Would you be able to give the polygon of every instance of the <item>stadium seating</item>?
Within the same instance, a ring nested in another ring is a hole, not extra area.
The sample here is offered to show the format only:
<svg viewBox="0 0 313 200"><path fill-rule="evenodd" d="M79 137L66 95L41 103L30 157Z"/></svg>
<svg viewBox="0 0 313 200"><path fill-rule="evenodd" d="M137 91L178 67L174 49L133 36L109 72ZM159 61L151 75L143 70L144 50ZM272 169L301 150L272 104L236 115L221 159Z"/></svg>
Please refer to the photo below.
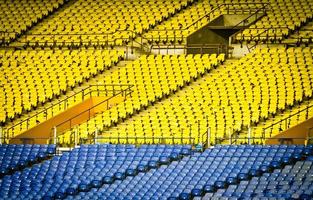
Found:
<svg viewBox="0 0 313 200"><path fill-rule="evenodd" d="M72 45L75 43L86 42L92 44L105 44L108 40L110 45L121 45L129 40L129 38L150 28L189 4L192 0L169 1L157 0L152 1L148 0L141 1L137 0L129 2L123 2L116 0L100 0L95 1L93 0L78 0L71 6L62 11L57 13L37 26L29 32L27 36L23 37L18 41L23 42L30 42L30 45L36 45L36 42L43 45L47 44L52 46L55 42L62 43L62 45Z"/></svg>
<svg viewBox="0 0 313 200"><path fill-rule="evenodd" d="M271 118L254 126L251 126L252 130L251 136L257 138L252 141L260 143L263 142L258 138L261 138L263 135L267 138L269 138L276 135L281 132L285 130L303 122L308 119L313 117L313 101L311 100L307 100L298 105L296 105L291 108L286 110L286 111L279 113ZM238 141L239 143L246 142L247 142L247 133L245 132L240 132Z"/></svg>
<svg viewBox="0 0 313 200"><path fill-rule="evenodd" d="M211 55L165 55L167 56L157 55L143 56L127 66L119 68L108 74L104 74L103 79L96 81L108 84L134 84L134 88L130 98L107 111L106 111L85 123L81 124L77 129L83 139L89 133L93 133L97 128L100 132L105 127L109 127L118 122L118 120L123 119L141 109L169 95L188 83L193 79L204 73L217 65L224 60L224 54L218 55L213 54ZM61 136L59 141L66 143L70 142L69 141L70 132ZM132 131L128 133L132 136Z"/></svg>
<svg viewBox="0 0 313 200"><path fill-rule="evenodd" d="M213 198L232 198L230 197L245 199L252 199L250 198L259 199L265 198L286 199L309 199L313 198L313 186L312 184L313 180L311 175L313 174L313 156L309 160L305 161L299 161L294 164L296 165L288 165L281 169L276 169L271 173L265 173L260 177L254 177L248 181L243 181L236 185L232 185L225 189L218 190L214 195L206 196Z"/></svg>
<svg viewBox="0 0 313 200"><path fill-rule="evenodd" d="M251 124L256 123L261 119L265 119L281 110L296 103L303 101L303 98L312 96L312 69L304 63L312 63L312 50L309 48L295 48L273 47L271 48L260 48L240 59L232 64L220 67L208 74L198 81L185 88L169 98L158 103L135 116L111 129L103 134L123 138L136 136L149 138L153 137L192 136L196 143L206 141L201 141L201 135L207 132L209 126L211 130L211 142L215 142L215 138L223 138L228 137L228 132L234 133ZM102 142L118 142L113 140L109 139ZM182 143L179 139L173 142L176 143ZM138 143L143 143L145 140L139 140ZM183 143L188 143L190 140L184 140ZM165 143L173 143L171 139ZM136 140L127 140L134 143ZM148 138L147 142L152 143ZM126 142L124 139L119 142Z"/></svg>
<svg viewBox="0 0 313 200"><path fill-rule="evenodd" d="M251 41L252 40L256 41L259 40L273 40L280 41L284 39L289 33L295 30L300 27L304 23L308 21L306 20L312 19L313 15L313 5L312 1L308 0L284 0L278 1L272 0L269 1L270 5L270 9L267 11L267 15L250 27L242 32L242 34L238 34L236 38L239 40Z"/></svg>
<svg viewBox="0 0 313 200"><path fill-rule="evenodd" d="M301 27L300 30L297 31L285 40L284 39L283 43L291 44L302 43L308 43L312 42L313 37L312 35L313 27L313 23L311 19L311 22L308 23Z"/></svg>
<svg viewBox="0 0 313 200"><path fill-rule="evenodd" d="M12 119L24 111L29 111L38 105L59 95L70 87L74 87L78 84L115 64L124 57L124 52L115 50L1 50L0 55L2 58L2 62L0 81L4 89L4 95L0 97L0 104L2 108L0 112L0 122L4 122L8 118ZM36 124L36 120L46 119L45 116L40 116L28 125L32 126ZM25 130L26 127L17 127L18 131Z"/></svg>
<svg viewBox="0 0 313 200"><path fill-rule="evenodd" d="M254 1L258 4L253 4L253 1L240 1L236 2L232 1L211 1L199 0L192 5L187 8L176 14L172 17L158 25L149 30L147 33L143 34L143 38L147 40L150 43L156 42L155 43L163 42L161 43L186 43L186 39L189 35L215 19L223 14L236 14L251 13L255 11L264 7L264 5L260 4L259 5L260 1Z"/></svg>
<svg viewBox="0 0 313 200"><path fill-rule="evenodd" d="M93 188L98 188L105 184L110 184L116 180L122 180L129 176L135 176L141 172L156 168L160 165L167 165L173 160L179 160L182 155L190 155L190 146L169 146L161 145L136 147L131 145L114 145L104 144L102 145L94 145L82 146L60 156L55 156L51 159L23 170L10 176L4 177L0 183L0 194L1 198L21 198L25 197L30 198L45 198L50 199L52 198L61 199L69 195L74 195L81 191L88 191Z"/></svg>
<svg viewBox="0 0 313 200"><path fill-rule="evenodd" d="M191 199L194 197L202 196L206 193L210 193L218 189L226 188L229 185L248 180L260 173L269 173L274 169L286 164L291 164L296 160L300 160L303 156L304 152L308 152L312 153L312 149L305 148L301 146L218 146L210 149L206 149L203 153L195 153L190 156L184 157L182 160L173 162L167 166L162 166L156 169L152 169L146 173L140 173L134 177L129 177L124 180L119 180L109 185L107 184L98 189L94 189L86 193L81 193L76 196L71 196L67 199L80 199L82 198L103 199Z"/></svg>
<svg viewBox="0 0 313 200"><path fill-rule="evenodd" d="M49 156L55 154L56 149L55 145L0 145L0 177L2 177L7 174L12 173L16 170L23 168L31 164L35 164L35 162L45 159Z"/></svg>
<svg viewBox="0 0 313 200"><path fill-rule="evenodd" d="M168 42L184 42L185 38L190 34L196 30L200 28L209 22L207 17L202 18L202 17L210 12L213 8L217 6L216 2L211 1L199 0L192 5L178 13L172 17L151 29L147 33L143 34L143 38L147 38L150 43L154 42L158 42L160 41L165 43ZM222 11L216 9L215 16L211 15L211 20L220 15ZM196 24L192 27L191 25L195 22L199 20L201 17L202 19Z"/></svg>
<svg viewBox="0 0 313 200"><path fill-rule="evenodd" d="M247 10L252 6L244 3L259 3L261 2L270 4L267 10L267 15L244 31L237 35L236 39L240 41L243 40L247 41L256 40L282 40L292 31L299 27L313 17L312 13L313 5L310 1L306 0L279 1L279 2L273 0L269 1L237 1L219 0L217 1L199 1L168 20L164 21L159 25L148 31L144 36L150 43L155 42L164 42L162 43L171 42L184 42L186 37L195 31L222 14L225 14L226 8L222 6L210 15L210 19L204 16L214 9L223 4L231 4L226 7L231 10L230 14L235 12L236 9L238 11ZM242 5L230 5L233 3L242 3Z"/></svg>
<svg viewBox="0 0 313 200"><path fill-rule="evenodd" d="M0 4L1 15L0 20L0 45L3 40L6 44L7 43L13 40L17 36L21 34L31 27L32 25L36 23L43 18L47 16L66 2L67 1L61 0L46 0L42 1L34 0L22 0L20 1L1 1Z"/></svg>

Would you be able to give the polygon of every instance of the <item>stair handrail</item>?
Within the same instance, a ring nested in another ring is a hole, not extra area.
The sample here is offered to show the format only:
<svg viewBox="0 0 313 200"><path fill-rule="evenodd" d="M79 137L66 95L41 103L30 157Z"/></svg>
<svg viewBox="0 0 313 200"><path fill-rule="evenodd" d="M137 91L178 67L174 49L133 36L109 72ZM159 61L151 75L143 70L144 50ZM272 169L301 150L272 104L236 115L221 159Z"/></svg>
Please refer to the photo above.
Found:
<svg viewBox="0 0 313 200"><path fill-rule="evenodd" d="M80 94L82 95L82 101L84 101L85 96L89 94L91 95L91 92L98 91L98 89L94 90L90 90L90 92L86 93L84 92L87 90L91 89L91 88L96 86L97 87L101 86L102 87L113 87L118 84L102 84L104 85L98 84L100 85L90 85L71 95L66 97L66 98L61 100L56 103L49 106L38 112L24 120L7 128L3 130L3 135L8 138L13 137L14 137L13 132L13 130L11 136L9 135L11 130L20 125L20 131L21 129L21 125L26 122L26 127L28 130L29 126L29 121L33 118L34 118L43 113L44 113L46 117L46 121L48 118L48 110L52 109L52 117L54 116L53 113L53 107L58 106L59 106L64 103L64 109L68 108L67 107L67 101L71 98Z"/></svg>
<svg viewBox="0 0 313 200"><path fill-rule="evenodd" d="M284 29L288 29L288 32L290 32L290 30L288 26L276 26L272 27L265 28L257 27L252 27L246 28L237 33L236 33L231 37L235 37L239 34L242 34L241 36L241 40L243 40L244 35L242 33L244 32L242 31L249 30L264 30L256 35L253 35L249 36L249 38L252 42L255 38L261 37L260 36L263 34L270 31L271 30L277 31L278 30Z"/></svg>
<svg viewBox="0 0 313 200"><path fill-rule="evenodd" d="M305 137L279 137L275 138L271 137L255 136L251 137L250 138L246 136L242 137L243 136L238 136L235 141L232 141L232 145L235 144L249 144L249 140L252 141L251 145L256 144L255 140L262 142L257 144L262 144L264 145L266 141L275 140L291 139L296 140L306 140L309 138ZM222 141L228 140L230 138L217 138L217 140ZM216 142L217 145L222 144Z"/></svg>
<svg viewBox="0 0 313 200"><path fill-rule="evenodd" d="M164 46L156 45L151 45L150 50L149 52L152 53L152 50L159 50L159 52L163 49L167 51L166 53L167 54L169 53L168 50L173 50L182 49L185 51L189 49L199 49L201 55L203 52L203 50L208 49L217 49L217 55L221 54L222 53L226 53L228 49L227 45L221 44L195 44L187 46L183 45L162 45Z"/></svg>
<svg viewBox="0 0 313 200"><path fill-rule="evenodd" d="M133 93L132 88L135 86L131 84L119 84L121 85L115 84L111 84L114 86L118 86L122 87L126 86L126 89L114 90L119 92L115 93L113 93L113 96L109 97L108 98L85 110L80 112L80 113L56 125L54 128L59 129L57 128L69 122L70 126L69 130L70 129L72 129L72 123L71 125L72 120L78 117L87 112L88 112L89 116L87 121L91 119L91 110L96 108L97 107L106 103L107 105L107 109L109 109L109 101L119 95L121 95L125 100L127 96L131 95L132 91ZM64 134L65 130L62 131ZM76 124L75 126L77 126ZM65 129L67 130L69 129ZM60 134L59 132L58 134Z"/></svg>
<svg viewBox="0 0 313 200"><path fill-rule="evenodd" d="M244 3L226 3L220 4L216 7L211 10L207 13L205 14L201 17L196 20L191 24L184 28L180 29L159 29L149 30L152 31L176 31L174 30L178 31L187 30L191 27L195 25L197 23L204 18L209 16L211 14L220 8L224 6L228 6L228 13L229 11L229 6L240 5L259 5L259 4L264 6L260 9L263 9L265 4L267 7L269 4L270 3L258 2L248 2Z"/></svg>
<svg viewBox="0 0 313 200"><path fill-rule="evenodd" d="M216 7L215 7L207 13L202 16L186 27L185 28L175 29L153 29L148 32L174 32L174 39L177 38L175 33L178 31L185 31L189 29L191 27L195 25L204 18L207 17L209 18L209 22L210 20L210 15L222 7L226 6L228 10L227 11L229 14L230 6L239 5L262 5L262 8L260 8L261 10L265 8L269 5L269 3L259 2L247 2L245 3L226 3L220 4ZM147 39L151 39L154 40L154 39L153 35L152 37L148 37ZM182 40L183 39L186 37L182 36ZM159 41L161 38L162 37L158 37ZM165 37L163 38L167 38L169 37Z"/></svg>
<svg viewBox="0 0 313 200"><path fill-rule="evenodd" d="M303 36L305 37L300 36L301 29L300 29L295 32L297 33L295 33L291 36L295 36L297 38L293 38L297 40L297 43L302 43L302 40L309 40L309 43L313 41L313 36ZM303 42L306 43L308 42Z"/></svg>
<svg viewBox="0 0 313 200"><path fill-rule="evenodd" d="M240 26L241 23L242 25L242 22L244 27L247 27L247 25L245 26L244 24L244 22L254 16L258 17L257 16L257 14L262 11L263 11L263 14L266 14L266 11L267 7L271 4L267 3L266 4L262 4L263 7L259 8L253 13L251 14L246 18L242 20L238 23L236 25L232 26L232 29L234 29Z"/></svg>
<svg viewBox="0 0 313 200"><path fill-rule="evenodd" d="M286 123L287 121L287 120L305 111L307 112L306 117L306 121L308 118L308 110L313 107L313 104L309 105L309 103L306 108L300 110L295 113L292 114L274 123L264 128L263 129L262 134L264 138L265 136L265 134L266 130L267 130L278 124L279 124L285 121ZM286 124L286 130L287 128L287 122ZM271 132L270 135L271 137Z"/></svg>

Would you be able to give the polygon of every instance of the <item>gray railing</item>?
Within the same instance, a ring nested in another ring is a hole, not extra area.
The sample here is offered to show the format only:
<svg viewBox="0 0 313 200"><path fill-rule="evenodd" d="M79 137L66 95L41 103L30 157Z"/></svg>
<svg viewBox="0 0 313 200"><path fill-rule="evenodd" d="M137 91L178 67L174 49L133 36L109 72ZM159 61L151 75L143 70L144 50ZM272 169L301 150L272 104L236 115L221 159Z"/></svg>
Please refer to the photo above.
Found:
<svg viewBox="0 0 313 200"><path fill-rule="evenodd" d="M281 130L281 131L286 130L289 128L290 128L290 122L291 118L300 114L301 113L305 113L305 119L306 121L309 117L309 109L313 109L313 104L311 105L307 105L307 107L295 113L276 122L272 124L267 127L263 128L262 135L262 137L267 137L266 132L267 130L272 129L273 129L274 126L280 124ZM272 137L272 133L270 132L269 136Z"/></svg>
<svg viewBox="0 0 313 200"><path fill-rule="evenodd" d="M26 130L30 128L30 123L32 122L36 122L40 116L44 116L45 120L46 120L67 109L69 105L69 102L73 101L77 103L83 102L86 98L94 96L109 96L113 95L114 96L121 91L123 92L134 86L132 85L124 85L109 84L105 85L91 85L71 95L60 101L45 108L39 112L16 124L5 129L3 129L3 136L7 138L11 138L14 137L14 130L22 131L23 127L26 127ZM62 110L57 113L53 113L55 108L61 109Z"/></svg>

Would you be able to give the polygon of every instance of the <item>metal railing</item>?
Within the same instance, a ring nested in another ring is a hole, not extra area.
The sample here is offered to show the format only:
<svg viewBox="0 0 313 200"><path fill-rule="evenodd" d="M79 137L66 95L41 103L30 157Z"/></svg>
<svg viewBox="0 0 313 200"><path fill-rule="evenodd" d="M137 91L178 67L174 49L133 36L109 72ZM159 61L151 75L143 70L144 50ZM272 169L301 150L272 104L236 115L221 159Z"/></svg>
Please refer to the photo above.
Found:
<svg viewBox="0 0 313 200"><path fill-rule="evenodd" d="M264 16L265 13L266 15L267 7L270 4L264 4L262 8L258 9L253 13L249 15L249 16L242 20L238 23L236 25L232 26L232 29L236 29L238 28L243 29L241 28L246 28L252 23L258 20L259 18ZM258 16L259 13L263 14L260 16ZM248 21L251 19L253 21ZM253 18L254 17L256 18Z"/></svg>
<svg viewBox="0 0 313 200"><path fill-rule="evenodd" d="M208 51L209 50L216 50L217 54L223 53L227 53L228 51L228 47L227 45L219 44L199 44L197 45L195 44L187 46L181 45L177 45L173 44L175 45L152 45L150 49L150 53L154 52L158 52L159 55L163 49L164 51L165 49L165 54L171 54L171 50L175 51L178 50L182 50L186 55L187 51L188 50L194 50L201 54L202 54Z"/></svg>
<svg viewBox="0 0 313 200"><path fill-rule="evenodd" d="M143 38L145 40L149 43L152 44L156 40L158 44L161 41L170 41L173 43L182 43L182 41L186 40L187 36L186 38L183 33L188 31L191 27L194 27L197 31L197 29L201 28L202 20L205 19L209 22L216 18L215 13L215 12L219 12L216 14L220 14L224 7L225 9L225 13L228 14L232 11L238 12L238 9L234 8L233 7L237 5L256 6L255 11L254 8L239 8L241 13L245 13L243 12L248 10L251 15L246 19L245 20L249 19L256 14L263 11L265 13L269 4L270 3L254 2L248 2L246 3L230 3L221 4L214 8L210 11L202 16L186 27L185 28L175 29L154 29L149 31L149 33L151 33L149 37ZM244 23L245 22L241 22L235 26L239 26L240 23ZM152 33L157 32L157 34ZM153 35L158 35L155 37ZM166 35L162 37L161 35ZM172 36L167 36L169 35L174 35Z"/></svg>
<svg viewBox="0 0 313 200"><path fill-rule="evenodd" d="M79 144L89 144L92 142L93 144L104 143L114 143L133 144L137 145L144 144L189 144L194 146L196 145L195 140L196 139L190 136L139 136L127 136L123 137L111 136L101 136L96 138L91 139L87 138L80 138L79 142L81 143Z"/></svg>
<svg viewBox="0 0 313 200"><path fill-rule="evenodd" d="M133 54L134 50L137 49L148 52L150 48L148 46L143 40L137 41L135 39L139 34L131 30L116 30L115 32L111 32L88 34L26 34L10 46L15 47L20 47L24 48L31 47L29 48L44 47L67 47L71 49L79 48L84 46L87 47L93 46L94 47L98 47L100 46L105 49L112 49L117 46L124 48L127 60L131 54ZM118 33L124 36L117 36Z"/></svg>
<svg viewBox="0 0 313 200"><path fill-rule="evenodd" d="M134 85L112 85L113 87L113 96L109 97L106 99L89 108L82 111L80 113L69 119L64 121L53 128L52 132L55 131L59 134L58 135L67 130L72 129L74 125L75 126L79 125L79 124L89 120L93 117L93 113L97 113L97 109L101 110L102 107L105 107L107 111L110 107L110 102L114 100L114 98L118 97L119 96L123 97L125 99L132 93L132 89ZM117 87L121 87L120 90L114 89L114 86ZM80 118L84 118L83 122L81 122ZM80 121L80 123L73 123L76 121Z"/></svg>
<svg viewBox="0 0 313 200"><path fill-rule="evenodd" d="M313 43L313 36L304 36L300 35L301 31L304 31L300 29L301 30L297 30L294 34L292 34L290 39L294 39L296 40L296 44L300 44L304 43L305 44L309 43ZM287 43L288 45L288 42L285 42L284 40L285 45ZM291 43L294 44L294 42Z"/></svg>
<svg viewBox="0 0 313 200"><path fill-rule="evenodd" d="M307 107L289 116L274 123L267 127L263 128L262 135L264 137L266 137L266 131L270 129L273 129L274 126L280 124L281 130L281 131L286 130L289 128L290 128L290 122L291 118L300 114L301 113L306 112L305 116L306 116L305 120L307 120L309 117L309 109L313 109L313 104L311 105L307 105ZM272 132L270 130L270 137L272 136ZM283 127L284 129L281 128Z"/></svg>
<svg viewBox="0 0 313 200"><path fill-rule="evenodd" d="M206 123L204 124L199 120L197 123L192 125L190 124L187 129L180 129L179 133L175 133L165 136L166 135L156 136L139 136L135 135L127 136L121 136L119 132L116 133L111 131L103 131L99 132L97 128L94 132L83 133L78 130L78 126L73 127L70 132L70 135L64 133L65 132L58 132L56 128L53 130L53 135L58 138L58 144L61 145L63 144L69 147L76 146L80 143L88 144L92 142L95 143L126 143L137 144L141 143L150 144L155 144L168 143L166 144L175 143L180 143L196 145L196 143L205 146L209 146L208 143L210 136L210 132L208 128L208 117L202 120L206 120ZM203 128L206 131L202 132ZM103 140L99 140L100 137ZM85 136L88 135L88 137Z"/></svg>
<svg viewBox="0 0 313 200"><path fill-rule="evenodd" d="M148 31L150 32L157 32L157 37L152 36L147 38L131 30L116 30L113 32L108 32L89 34L26 34L15 43L21 46L26 47L34 45L41 46L74 46L72 47L85 45L88 46L101 46L106 47L122 45L126 44L131 43L130 47L133 48L135 43L139 44L141 49L144 49L146 45L150 44L155 40L159 41L165 39L168 41L170 38L168 33L173 33L173 40L175 43L187 39L181 33L178 38L177 32L181 32L188 31L191 27L200 28L201 24L201 20L206 19L210 22L215 16L214 12L218 12L219 15L221 11L225 9L225 13L231 13L231 11L239 12L244 13L244 11L249 11L249 13L255 12L266 11L268 3L250 2L245 3L239 3L221 4L214 8L209 12L205 14L201 17L186 27L179 29L158 29ZM237 6L243 6L244 4L248 8L234 8ZM117 34L125 36L123 37L116 37ZM162 33L165 33L166 37L161 37ZM141 41L135 41L136 36ZM44 37L49 38L44 40ZM96 37L95 40L91 38ZM37 40L36 37L40 37Z"/></svg>
<svg viewBox="0 0 313 200"><path fill-rule="evenodd" d="M268 43L273 43L273 41L275 41L282 40L284 35L281 35L277 33L280 31L287 30L286 36L287 35L289 35L291 31L287 26L275 26L277 27L263 28L251 27L243 29L239 32L238 32L231 36L231 40L233 41L237 41L242 42L246 40L251 42L255 42L250 46L246 45L250 53L259 43L260 42L270 44ZM243 33L243 32L248 30L252 31L261 30L260 32L255 35L251 34L252 35L246 36ZM238 40L238 35L241 34L239 37L241 38L239 39Z"/></svg>
<svg viewBox="0 0 313 200"><path fill-rule="evenodd" d="M273 144L283 144L287 145L298 144L312 144L313 140L313 137L274 137L276 138L269 137L265 137L259 136L261 137L256 136L248 137L241 137L237 136L239 137L235 137L229 138L230 137L222 138L217 138L217 142L216 140L215 145L217 144L234 145L242 144L255 145L263 145L272 143Z"/></svg>
<svg viewBox="0 0 313 200"><path fill-rule="evenodd" d="M53 138L49 137L18 137L14 138L0 137L0 145L5 144L54 144L53 142Z"/></svg>
<svg viewBox="0 0 313 200"><path fill-rule="evenodd" d="M134 38L136 34L130 30L117 30L114 32L105 32L101 33L81 34L78 33L74 34L68 33L70 34L26 34L20 39L18 43L22 45L30 46L30 44L34 45L43 46L68 46L72 45L74 46L79 45L77 46L86 45L96 45L100 46L101 45L105 46L116 45L118 40L126 41L130 39L130 38ZM122 33L126 35L130 37L114 37L118 33Z"/></svg>
<svg viewBox="0 0 313 200"><path fill-rule="evenodd" d="M242 30L238 33L236 33L236 35L241 33L241 40L245 40L246 38L244 37L247 37L250 41L267 40L271 39L272 37L275 41L277 39L278 35L278 31L286 30L288 31L287 35L288 33L289 35L290 31L289 27L285 26L274 26L276 27L262 28L252 27ZM247 31L245 30L263 30L256 35L246 36L244 36L243 31Z"/></svg>
<svg viewBox="0 0 313 200"><path fill-rule="evenodd" d="M151 49L150 52L154 51L160 54L162 50L165 50L167 55L171 50L183 50L185 54L187 49L193 49L202 53L207 51L202 51L204 50L213 49L217 49L217 52L229 54L229 50L226 45L213 45L215 44L210 45L188 46L182 45L187 39L188 36L183 36L189 34L185 33L192 27L198 29L202 20L207 17L208 21L215 17L214 12L220 12L221 8L226 6L226 13L230 13L231 9L231 6L240 5L258 5L258 7L254 10L250 8L246 9L242 9L242 12L247 9L249 11L250 15L235 25L230 28L234 29L240 26L241 30L244 26L246 28L251 23L249 19L256 20L266 14L267 8L269 4L267 3L236 3L234 4L222 4L212 10L185 28L179 29L162 29L150 30L151 35L145 39L142 35L140 39L151 45ZM169 42L173 45L162 45L163 42ZM260 12L264 15L259 16ZM238 12L238 10L234 9L233 10ZM155 38L154 35L158 35ZM164 34L166 36L160 36ZM157 32L157 34L152 33ZM255 19L253 18L255 15Z"/></svg>
<svg viewBox="0 0 313 200"><path fill-rule="evenodd" d="M128 89L129 87L133 87L133 85L122 85L108 84L106 85L91 85L71 95L60 101L45 108L39 112L16 124L3 130L3 136L7 137L8 138L14 137L14 130L18 129L16 130L22 131L24 127L25 131L26 130L30 128L30 124L33 123L37 124L37 120L39 120L40 116L44 116L45 120L54 116L67 109L69 105L69 102L75 103L79 103L85 100L86 97L98 96L105 95L105 96L114 95L122 90L123 91L124 91L123 87L127 88ZM54 112L57 108L58 112L56 113Z"/></svg>

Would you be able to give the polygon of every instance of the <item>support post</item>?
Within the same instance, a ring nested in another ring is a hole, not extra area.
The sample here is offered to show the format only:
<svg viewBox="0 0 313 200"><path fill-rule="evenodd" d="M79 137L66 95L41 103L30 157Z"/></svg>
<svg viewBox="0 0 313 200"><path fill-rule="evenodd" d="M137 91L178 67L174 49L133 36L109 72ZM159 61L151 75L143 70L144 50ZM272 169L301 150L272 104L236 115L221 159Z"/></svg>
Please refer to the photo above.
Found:
<svg viewBox="0 0 313 200"><path fill-rule="evenodd" d="M210 142L211 138L210 140L211 136L211 132L210 127L208 127L207 134L207 147L210 147Z"/></svg>
<svg viewBox="0 0 313 200"><path fill-rule="evenodd" d="M190 123L190 127L189 138L189 143L191 143L190 140L192 133L192 125Z"/></svg>
<svg viewBox="0 0 313 200"><path fill-rule="evenodd" d="M201 133L200 124L200 120L198 120L198 142L200 142L200 140L201 134L200 131ZM204 142L202 141L201 141L202 144Z"/></svg>
<svg viewBox="0 0 313 200"><path fill-rule="evenodd" d="M229 142L230 146L232 143L232 138L230 128L228 132L230 133L228 133L229 135Z"/></svg>
<svg viewBox="0 0 313 200"><path fill-rule="evenodd" d="M251 145L251 128L249 124L248 131L248 144Z"/></svg>
<svg viewBox="0 0 313 200"><path fill-rule="evenodd" d="M76 148L78 143L78 127L75 128L74 137L74 148Z"/></svg>
<svg viewBox="0 0 313 200"><path fill-rule="evenodd" d="M56 145L57 143L57 130L56 126L54 126L53 131L53 144Z"/></svg>
<svg viewBox="0 0 313 200"><path fill-rule="evenodd" d="M3 129L0 125L0 145L4 144L3 143L2 140L3 142Z"/></svg>
<svg viewBox="0 0 313 200"><path fill-rule="evenodd" d="M94 140L94 144L98 144L98 129L95 130Z"/></svg>

